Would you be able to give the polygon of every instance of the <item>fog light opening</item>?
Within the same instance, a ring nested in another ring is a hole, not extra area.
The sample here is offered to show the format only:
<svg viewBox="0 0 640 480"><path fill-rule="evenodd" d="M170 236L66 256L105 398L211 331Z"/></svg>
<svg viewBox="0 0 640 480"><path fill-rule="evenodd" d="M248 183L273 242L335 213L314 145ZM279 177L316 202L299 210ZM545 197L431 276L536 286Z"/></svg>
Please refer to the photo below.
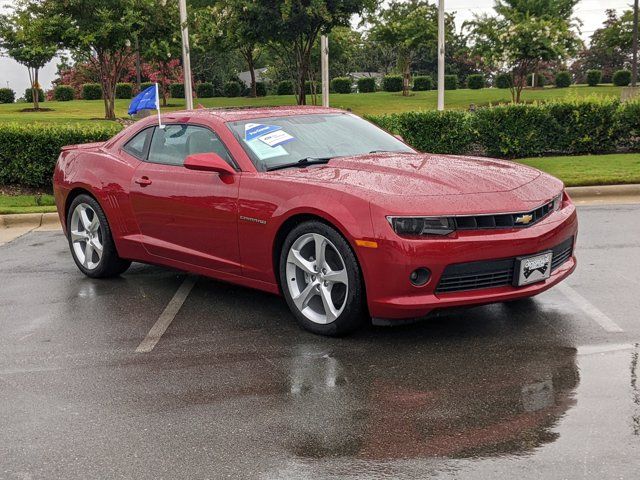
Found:
<svg viewBox="0 0 640 480"><path fill-rule="evenodd" d="M425 285L429 281L431 274L430 270L426 268L422 267L415 270L410 274L409 279L412 285L419 287Z"/></svg>

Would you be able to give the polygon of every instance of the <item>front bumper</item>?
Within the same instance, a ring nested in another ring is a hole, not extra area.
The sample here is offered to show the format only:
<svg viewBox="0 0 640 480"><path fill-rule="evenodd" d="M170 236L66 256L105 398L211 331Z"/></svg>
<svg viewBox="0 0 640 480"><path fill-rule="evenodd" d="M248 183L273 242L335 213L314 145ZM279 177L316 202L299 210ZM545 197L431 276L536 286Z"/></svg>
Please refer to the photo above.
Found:
<svg viewBox="0 0 640 480"><path fill-rule="evenodd" d="M446 267L453 264L509 258L533 254L552 249L569 238L573 238L574 249L578 225L576 212L573 204L567 200L559 211L553 213L542 221L528 228L485 231L461 231L446 237L414 240L401 239L390 228L383 238L377 239L378 249L362 249L358 252L363 266L370 315L379 321L407 319L422 317L436 309L486 304L534 296L550 288L571 274L577 265L574 255L554 270L549 278L541 282L521 287L515 287L511 285L447 293L439 293L435 290ZM431 279L421 287L413 286L408 279L411 272L420 267L427 267L431 272Z"/></svg>

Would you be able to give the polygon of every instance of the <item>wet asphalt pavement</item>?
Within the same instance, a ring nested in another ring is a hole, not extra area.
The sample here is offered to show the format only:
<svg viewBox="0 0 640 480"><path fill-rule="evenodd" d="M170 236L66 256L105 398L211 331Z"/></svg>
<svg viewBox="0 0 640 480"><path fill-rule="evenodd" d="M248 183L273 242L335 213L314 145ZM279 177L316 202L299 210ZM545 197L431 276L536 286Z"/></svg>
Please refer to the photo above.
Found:
<svg viewBox="0 0 640 480"><path fill-rule="evenodd" d="M0 248L0 479L221 478L253 479L406 478L504 479L519 478L596 478L637 479L640 465L640 316L640 205L580 207L579 267L563 289L556 288L531 300L475 308L397 328L370 327L348 338L328 340L298 329L281 298L200 277L171 325L151 353L134 353L186 276L180 272L137 264L118 280L93 280L83 277L73 264L62 233L32 232Z"/></svg>

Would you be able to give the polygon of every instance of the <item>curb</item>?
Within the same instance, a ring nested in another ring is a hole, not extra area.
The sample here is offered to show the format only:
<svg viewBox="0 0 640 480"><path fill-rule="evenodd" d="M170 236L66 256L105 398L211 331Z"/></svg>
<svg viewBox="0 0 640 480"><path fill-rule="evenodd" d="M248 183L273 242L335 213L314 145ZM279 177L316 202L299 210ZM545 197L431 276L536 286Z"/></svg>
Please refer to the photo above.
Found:
<svg viewBox="0 0 640 480"><path fill-rule="evenodd" d="M42 226L54 226L60 224L59 218L57 213L34 213L30 214L12 214L0 215L0 227L5 228L16 228L20 227L25 228L38 228Z"/></svg>
<svg viewBox="0 0 640 480"><path fill-rule="evenodd" d="M569 195L572 199L589 200L594 200L603 197L640 197L640 184L629 184L627 185L611 185L597 186L575 187L567 187L566 189Z"/></svg>

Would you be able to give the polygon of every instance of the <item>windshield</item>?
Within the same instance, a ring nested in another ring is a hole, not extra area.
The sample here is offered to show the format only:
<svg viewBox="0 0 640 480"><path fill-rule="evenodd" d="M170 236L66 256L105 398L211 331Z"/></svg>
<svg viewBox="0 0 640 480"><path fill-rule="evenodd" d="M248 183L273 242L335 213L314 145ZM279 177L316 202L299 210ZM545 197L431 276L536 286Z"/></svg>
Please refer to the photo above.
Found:
<svg viewBox="0 0 640 480"><path fill-rule="evenodd" d="M315 160L364 154L375 152L416 152L409 147L385 131L354 115L337 113L327 114L301 115L255 119L228 123L229 127L252 160L259 171L264 171L290 164L304 164L306 159L310 164Z"/></svg>

